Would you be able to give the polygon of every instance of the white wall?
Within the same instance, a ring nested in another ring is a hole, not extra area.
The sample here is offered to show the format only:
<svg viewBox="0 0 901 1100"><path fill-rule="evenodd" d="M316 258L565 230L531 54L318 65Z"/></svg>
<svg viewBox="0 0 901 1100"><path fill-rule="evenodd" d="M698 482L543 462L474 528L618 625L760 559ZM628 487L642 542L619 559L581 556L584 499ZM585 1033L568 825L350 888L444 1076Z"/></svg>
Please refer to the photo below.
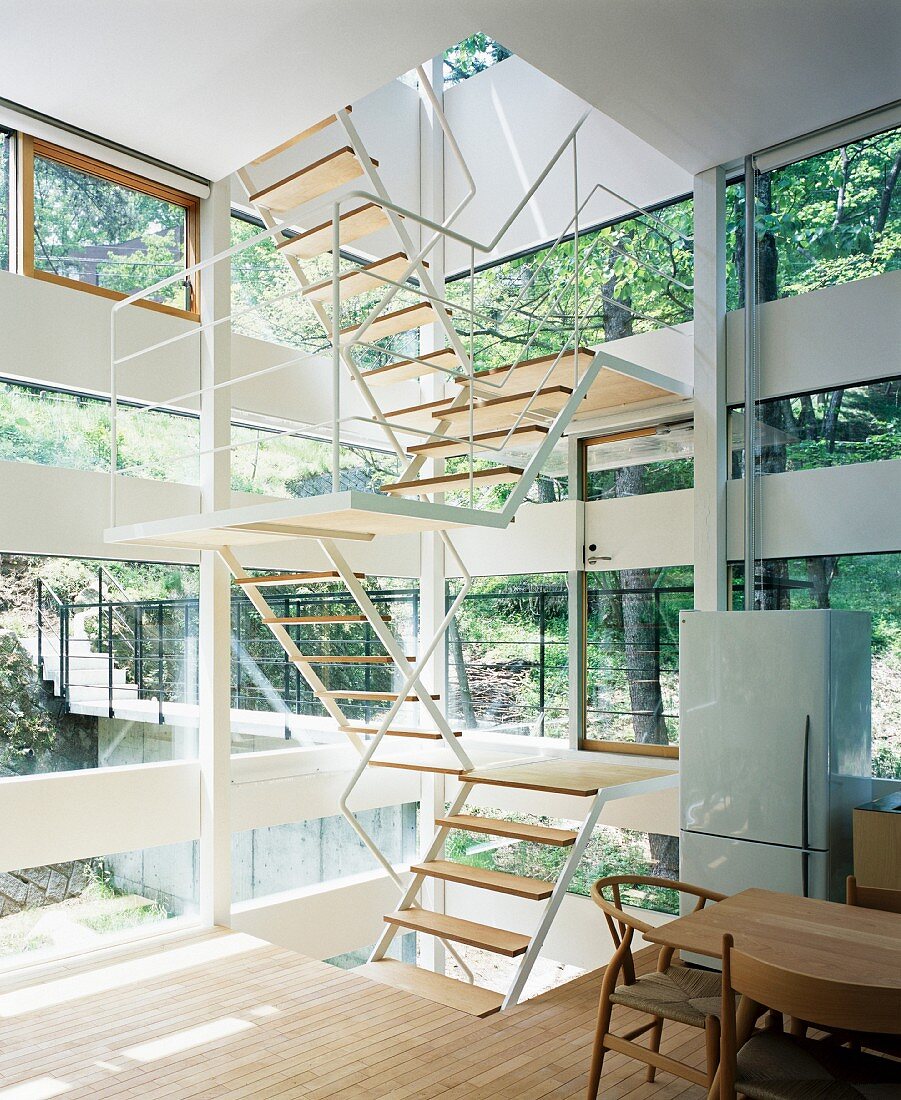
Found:
<svg viewBox="0 0 901 1100"><path fill-rule="evenodd" d="M760 335L760 397L765 398L809 392L901 374L901 270L762 304L758 308ZM744 309L727 314L727 404L739 404L743 399L744 346L743 341Z"/></svg>
<svg viewBox="0 0 901 1100"><path fill-rule="evenodd" d="M894 460L768 475L760 481L761 505L760 536L762 557L774 558L898 551L901 547L901 461ZM731 560L743 557L743 539L742 481L731 481L727 487L727 551Z"/></svg>
<svg viewBox="0 0 901 1100"><path fill-rule="evenodd" d="M196 760L126 766L101 770L66 772L0 779L0 800L6 825L0 832L0 872L195 840L200 834L200 770Z"/></svg>
<svg viewBox="0 0 901 1100"><path fill-rule="evenodd" d="M453 227L481 242L493 238L587 107L584 101L521 59L513 57L447 90L445 98L446 114L478 187L477 197ZM578 139L580 196L582 200L599 181L637 205L691 192L693 179L687 172L594 108ZM556 238L573 215L572 154L567 151L493 255L507 254ZM631 207L600 193L585 210L580 223L589 225L630 212ZM447 209L452 211L465 193L464 179L452 155L446 154ZM451 243L447 251L448 271L460 270L469 265L468 249ZM477 254L476 265L489 257Z"/></svg>

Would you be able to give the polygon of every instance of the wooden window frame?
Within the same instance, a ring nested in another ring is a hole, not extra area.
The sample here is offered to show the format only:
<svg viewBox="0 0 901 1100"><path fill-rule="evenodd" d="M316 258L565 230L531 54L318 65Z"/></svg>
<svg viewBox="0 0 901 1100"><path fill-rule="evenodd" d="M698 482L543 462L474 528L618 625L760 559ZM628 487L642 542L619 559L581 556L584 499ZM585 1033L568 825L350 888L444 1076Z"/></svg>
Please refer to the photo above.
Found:
<svg viewBox="0 0 901 1100"><path fill-rule="evenodd" d="M588 670L588 628L589 624L588 605L588 571L584 567L578 573L580 588L579 597L582 604L579 644L581 667L581 683L585 685L581 700L582 710L578 748L584 751L673 759L679 759L679 745L660 745L636 742L622 742L587 738ZM587 453L590 446L648 435L646 428L608 433L579 440L579 479L578 494L581 501L586 501L587 495L588 467Z"/></svg>
<svg viewBox="0 0 901 1100"><path fill-rule="evenodd" d="M19 133L16 163L18 188L16 215L17 243L17 271L39 280L76 289L115 301L125 300L128 294L37 269L34 262L34 157L38 156L121 186L185 208L185 244L186 266L190 267L200 260L200 231L199 200L194 196L87 156L30 136ZM199 279L196 273L189 278L192 308L186 309L147 300L141 300L133 304L158 312L200 322Z"/></svg>

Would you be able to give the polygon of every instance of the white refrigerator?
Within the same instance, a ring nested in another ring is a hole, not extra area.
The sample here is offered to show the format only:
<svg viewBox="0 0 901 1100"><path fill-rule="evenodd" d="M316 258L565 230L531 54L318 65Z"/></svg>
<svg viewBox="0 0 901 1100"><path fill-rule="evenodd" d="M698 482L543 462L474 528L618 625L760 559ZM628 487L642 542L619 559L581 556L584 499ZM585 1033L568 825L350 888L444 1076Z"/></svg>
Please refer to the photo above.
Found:
<svg viewBox="0 0 901 1100"><path fill-rule="evenodd" d="M818 898L844 900L844 881L852 867L852 808L871 799L871 625L869 613L825 610L733 612L685 612L680 615L680 739L681 879L729 894L754 886Z"/></svg>

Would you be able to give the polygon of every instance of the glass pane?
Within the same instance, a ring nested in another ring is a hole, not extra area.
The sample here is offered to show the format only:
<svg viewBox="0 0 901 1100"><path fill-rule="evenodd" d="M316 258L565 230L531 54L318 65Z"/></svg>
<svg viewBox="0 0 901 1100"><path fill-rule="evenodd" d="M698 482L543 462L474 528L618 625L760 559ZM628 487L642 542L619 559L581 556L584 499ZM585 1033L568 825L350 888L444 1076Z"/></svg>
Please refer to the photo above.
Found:
<svg viewBox="0 0 901 1100"><path fill-rule="evenodd" d="M592 740L667 745L678 742L678 614L693 604L692 568L687 566L662 569L634 569L590 574L588 594L587 698L587 735Z"/></svg>
<svg viewBox="0 0 901 1100"><path fill-rule="evenodd" d="M875 275L901 267L901 188L898 184L898 159L901 154L901 129L895 129L794 163L759 177L757 229L760 252L760 301L768 301ZM743 307L744 208L743 185L739 183L728 188L728 309Z"/></svg>
<svg viewBox="0 0 901 1100"><path fill-rule="evenodd" d="M901 779L901 553L881 554L832 556L794 559L771 559L760 563L757 581L757 608L764 609L830 608L871 612L873 628L872 657L872 752L874 776ZM734 609L743 607L743 566L732 565L732 599Z"/></svg>
<svg viewBox="0 0 901 1100"><path fill-rule="evenodd" d="M579 283L578 306L581 345L592 345L691 320L693 313L693 202L688 198L651 213L638 214L614 225L585 231L579 237ZM479 369L499 367L526 358L558 353L574 330L576 299L571 279L575 258L574 243L570 240L489 266L475 274L474 291L475 325L473 339ZM447 287L447 298L460 304L462 318L471 301L468 273L450 280Z"/></svg>
<svg viewBox="0 0 901 1100"><path fill-rule="evenodd" d="M198 855L195 841L0 873L0 959L21 957L31 963L44 956L77 953L104 946L110 939L140 934L173 919L194 917L198 910Z"/></svg>
<svg viewBox="0 0 901 1100"><path fill-rule="evenodd" d="M342 815L248 830L232 835L233 901L240 902L332 881L373 870L376 866L373 857ZM416 857L418 804L411 803L359 812L356 818L392 864L408 863Z"/></svg>
<svg viewBox="0 0 901 1100"><path fill-rule="evenodd" d="M756 445L759 449L759 471L765 474L901 458L901 379L893 378L874 383L761 402L758 408ZM732 454L731 475L734 479L743 477L744 413L740 408L729 412Z"/></svg>
<svg viewBox="0 0 901 1100"><path fill-rule="evenodd" d="M286 497L304 497L332 492L332 453L330 441L297 434L281 434L265 428L233 424L231 482L234 490ZM360 446L341 446L341 488L373 493L379 492L382 485L398 479L401 467L398 458L393 453Z"/></svg>
<svg viewBox="0 0 901 1100"><path fill-rule="evenodd" d="M129 294L147 287L186 268L186 208L143 193L36 154L34 161L34 260L36 269L81 282ZM179 281L152 296L152 300L180 308L190 307L190 291Z"/></svg>
<svg viewBox="0 0 901 1100"><path fill-rule="evenodd" d="M464 729L481 729L524 736L566 737L568 733L568 614L566 581L563 573L532 576L479 578L474 583L448 633L448 713L452 722ZM448 586L448 607L458 589L455 583Z"/></svg>
<svg viewBox="0 0 901 1100"><path fill-rule="evenodd" d="M12 142L12 135L0 129L0 270L8 270L10 265L9 245L10 241L10 177Z"/></svg>
<svg viewBox="0 0 901 1100"><path fill-rule="evenodd" d="M586 472L586 499L590 501L693 488L693 426L689 423L647 429L647 434L587 446L585 450Z"/></svg>
<svg viewBox="0 0 901 1100"><path fill-rule="evenodd" d="M511 56L511 52L484 33L476 33L444 52L444 84L445 88L455 85Z"/></svg>

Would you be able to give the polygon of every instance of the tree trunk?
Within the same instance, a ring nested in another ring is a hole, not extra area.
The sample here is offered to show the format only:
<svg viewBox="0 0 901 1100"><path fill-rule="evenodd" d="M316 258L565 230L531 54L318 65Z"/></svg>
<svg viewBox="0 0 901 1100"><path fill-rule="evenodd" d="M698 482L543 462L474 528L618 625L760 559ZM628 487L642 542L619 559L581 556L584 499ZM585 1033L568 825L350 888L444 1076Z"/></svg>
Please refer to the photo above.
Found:
<svg viewBox="0 0 901 1100"><path fill-rule="evenodd" d="M453 619L448 626L447 641L450 656L455 672L457 688L457 702L460 720L465 728L476 728L477 721L473 705L470 685L463 651L463 647L456 619Z"/></svg>

